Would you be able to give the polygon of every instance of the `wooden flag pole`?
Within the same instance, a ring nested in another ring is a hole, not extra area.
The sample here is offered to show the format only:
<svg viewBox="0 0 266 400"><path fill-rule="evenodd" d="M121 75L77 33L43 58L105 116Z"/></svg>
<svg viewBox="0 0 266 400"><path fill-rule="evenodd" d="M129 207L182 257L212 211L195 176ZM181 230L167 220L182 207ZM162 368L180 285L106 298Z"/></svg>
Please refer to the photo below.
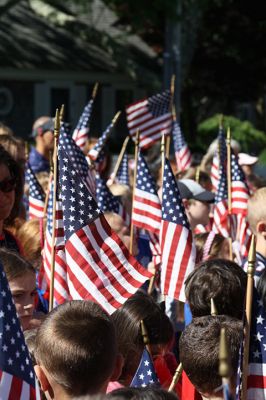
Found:
<svg viewBox="0 0 266 400"><path fill-rule="evenodd" d="M121 114L121 111L118 111L115 115L113 119L112 120L112 124L115 125L117 121Z"/></svg>
<svg viewBox="0 0 266 400"><path fill-rule="evenodd" d="M225 397L226 385L228 388L230 394L230 379L232 371L232 368L230 362L230 356L226 339L226 335L225 328L221 328L220 336L219 357L219 375L221 376L224 393L224 398L227 398Z"/></svg>
<svg viewBox="0 0 266 400"><path fill-rule="evenodd" d="M134 230L134 226L132 222L133 210L134 200L135 188L136 184L137 166L138 162L139 144L139 135L140 135L139 131L137 131L135 141L135 157L134 176L133 181L132 200L132 210L131 217L130 236L130 246L129 248L131 255L133 250Z"/></svg>
<svg viewBox="0 0 266 400"><path fill-rule="evenodd" d="M56 111L54 131L54 144L53 167L53 183L54 181L53 190L53 226L52 230L51 249L51 262L50 281L49 304L49 311L53 310L54 296L54 283L55 261L55 242L56 220L56 205L57 195L56 197L57 191L57 175L58 170L57 161L58 139L60 130L60 118L58 108Z"/></svg>
<svg viewBox="0 0 266 400"><path fill-rule="evenodd" d="M164 169L165 159L165 136L163 132L161 140L161 170L162 168L161 175L161 179L162 183L161 186L163 186Z"/></svg>
<svg viewBox="0 0 266 400"><path fill-rule="evenodd" d="M53 156L52 151L49 151L50 166L49 181L48 188L45 195L44 212L44 217L46 216L47 212L49 196L49 189L50 183L53 178Z"/></svg>
<svg viewBox="0 0 266 400"><path fill-rule="evenodd" d="M62 122L64 118L65 109L65 105L63 104L62 103L60 110L59 116L60 122Z"/></svg>
<svg viewBox="0 0 266 400"><path fill-rule="evenodd" d="M247 280L246 300L245 313L246 317L245 326L245 332L244 347L242 375L242 400L247 400L247 385L248 367L249 355L250 339L250 335L252 312L253 290L254 283L254 279L256 256L256 249L255 236L253 233L251 240L251 242L248 257Z"/></svg>
<svg viewBox="0 0 266 400"><path fill-rule="evenodd" d="M170 89L171 96L170 105L170 112L172 113L172 117L174 121L173 113L175 113L174 101L175 85L175 75L172 75ZM170 153L171 135L170 133L166 138L165 141L166 146L165 153L167 158L169 158Z"/></svg>
<svg viewBox="0 0 266 400"><path fill-rule="evenodd" d="M113 183L115 179L121 163L125 152L126 150L127 145L130 138L130 136L127 136L124 141L118 157L117 161L115 165L114 170L111 176L111 184Z"/></svg>
<svg viewBox="0 0 266 400"><path fill-rule="evenodd" d="M151 347L150 346L150 342L148 334L148 332L145 325L143 320L140 321L141 327L141 335L142 333L143 342L145 346L151 357L152 357Z"/></svg>
<svg viewBox="0 0 266 400"><path fill-rule="evenodd" d="M99 84L97 81L94 85L92 93L92 99L94 100L96 96L98 91Z"/></svg>
<svg viewBox="0 0 266 400"><path fill-rule="evenodd" d="M227 137L226 141L227 145L227 181L228 201L228 221L229 241L229 252L230 260L233 260L232 242L231 233L231 224L232 204L232 188L231 167L231 134L230 127L228 127L227 130Z"/></svg>
<svg viewBox="0 0 266 400"><path fill-rule="evenodd" d="M177 368L174 375L171 383L168 389L168 392L170 392L174 390L182 374L183 368L182 363L180 363Z"/></svg>

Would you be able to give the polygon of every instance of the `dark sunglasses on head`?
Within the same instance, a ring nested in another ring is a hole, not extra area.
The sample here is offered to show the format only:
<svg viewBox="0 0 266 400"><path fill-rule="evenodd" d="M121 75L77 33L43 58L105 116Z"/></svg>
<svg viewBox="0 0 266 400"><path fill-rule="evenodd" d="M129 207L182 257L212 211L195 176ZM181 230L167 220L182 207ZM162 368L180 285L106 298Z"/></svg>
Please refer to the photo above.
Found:
<svg viewBox="0 0 266 400"><path fill-rule="evenodd" d="M11 192L11 191L15 189L16 184L16 180L13 176L13 178L9 178L4 180L0 182L0 190L5 193Z"/></svg>

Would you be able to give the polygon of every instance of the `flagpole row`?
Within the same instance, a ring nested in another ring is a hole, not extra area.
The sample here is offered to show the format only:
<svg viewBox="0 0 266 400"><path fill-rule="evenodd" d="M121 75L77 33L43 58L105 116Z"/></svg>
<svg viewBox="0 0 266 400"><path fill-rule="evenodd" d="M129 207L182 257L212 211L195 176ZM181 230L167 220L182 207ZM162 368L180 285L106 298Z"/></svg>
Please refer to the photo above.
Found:
<svg viewBox="0 0 266 400"><path fill-rule="evenodd" d="M115 179L120 166L125 152L127 147L128 142L130 138L130 136L127 136L124 141L119 155L112 174L111 180L111 184L113 183Z"/></svg>
<svg viewBox="0 0 266 400"><path fill-rule="evenodd" d="M49 304L49 311L53 310L54 296L54 283L55 261L55 243L56 221L56 217L57 185L58 161L57 157L58 147L58 140L60 129L60 117L58 109L56 109L55 123L54 128L54 144L53 167L53 225L52 229L51 250L51 262L50 281Z"/></svg>
<svg viewBox="0 0 266 400"><path fill-rule="evenodd" d="M132 222L133 218L133 210L134 198L136 182L137 168L138 161L139 145L139 140L140 134L139 129L136 133L135 144L135 156L134 175L133 183L132 198L132 210L131 217L130 236L130 245L129 250L132 255L133 248L134 232L134 226Z"/></svg>
<svg viewBox="0 0 266 400"><path fill-rule="evenodd" d="M245 313L246 318L245 322L244 339L244 347L242 375L242 400L247 400L247 385L248 369L249 355L250 339L250 335L252 312L253 291L254 283L254 279L256 256L256 249L255 236L253 233L251 240L251 242L248 257L247 280L246 300Z"/></svg>

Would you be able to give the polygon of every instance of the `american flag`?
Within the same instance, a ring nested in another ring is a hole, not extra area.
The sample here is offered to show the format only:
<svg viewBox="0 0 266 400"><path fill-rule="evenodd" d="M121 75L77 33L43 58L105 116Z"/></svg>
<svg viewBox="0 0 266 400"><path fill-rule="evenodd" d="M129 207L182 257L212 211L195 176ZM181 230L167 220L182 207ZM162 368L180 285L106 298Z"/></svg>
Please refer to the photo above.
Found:
<svg viewBox="0 0 266 400"><path fill-rule="evenodd" d="M255 288L254 287L252 307L252 315L250 337L249 359L247 377L247 400L266 400L266 333L265 329L266 325L266 312L262 301L259 297ZM238 370L238 383L242 381L242 360L241 358ZM236 398L241 400L241 384L239 384L237 388L237 393ZM240 352L240 357L243 357L243 351Z"/></svg>
<svg viewBox="0 0 266 400"><path fill-rule="evenodd" d="M74 130L72 137L75 142L81 149L83 151L85 147L88 136L89 128L89 122L92 110L93 102L94 104L94 99L91 99L85 107L80 117L77 125L75 129Z"/></svg>
<svg viewBox="0 0 266 400"><path fill-rule="evenodd" d="M161 250L162 254L161 277L161 292L172 298L185 302L184 283L187 276L194 269L195 263L195 247L193 241L192 233L180 195L178 187L168 159L165 159L164 173L163 178L162 201L162 221L160 235Z"/></svg>
<svg viewBox="0 0 266 400"><path fill-rule="evenodd" d="M178 171L184 171L187 169L191 166L192 156L190 151L186 143L179 124L178 122L174 120L173 123L173 129L172 133L174 146L175 154L177 165Z"/></svg>
<svg viewBox="0 0 266 400"><path fill-rule="evenodd" d="M152 144L161 139L162 133L166 135L170 134L172 126L172 115L170 111L171 95L169 90L166 91L130 105L126 108L127 122L130 135L134 139L138 130L140 133L140 147L144 149L150 147Z"/></svg>
<svg viewBox="0 0 266 400"><path fill-rule="evenodd" d="M143 156L139 150L138 159L136 179L136 185L134 190L132 219L132 223L139 228L145 229L154 233L155 234L159 235L160 231L161 221L161 205L157 193L155 181L151 175L146 162Z"/></svg>
<svg viewBox="0 0 266 400"><path fill-rule="evenodd" d="M74 168L78 171L84 180L90 191L94 196L96 189L95 182L95 178L94 171L90 169L87 161L85 156L81 150L76 144L67 131L64 124L61 124L58 148L62 147L68 154L70 158Z"/></svg>
<svg viewBox="0 0 266 400"><path fill-rule="evenodd" d="M129 225L130 219L129 215L117 196L114 196L111 192L107 186L106 181L97 174L96 177L96 198L98 206L102 212L113 212L120 215L126 223L128 225Z"/></svg>
<svg viewBox="0 0 266 400"><path fill-rule="evenodd" d="M35 376L32 364L17 315L15 307L6 277L1 262L0 265L0 345L0 398L3 400L14 399L32 400L38 398L38 388L35 387Z"/></svg>
<svg viewBox="0 0 266 400"><path fill-rule="evenodd" d="M211 168L211 176L212 184L214 192L217 192L218 188L219 178L219 168L220 162L219 164L220 153L224 154L224 163L226 163L226 142L224 129L222 124L221 126L220 124L217 139L217 149L214 155Z"/></svg>
<svg viewBox="0 0 266 400"><path fill-rule="evenodd" d="M152 261L154 265L154 267L158 267L161 263L161 254L160 239L159 235L149 232L150 243L149 241L150 248L152 255Z"/></svg>
<svg viewBox="0 0 266 400"><path fill-rule="evenodd" d="M60 304L65 302L69 297L69 293L67 281L67 271L64 247L65 248L62 209L61 201L58 198L56 202L55 235L55 261L54 284L54 294L55 304ZM51 181L49 193L47 213L47 221L44 246L43 259L43 265L46 282L42 282L43 274L40 274L40 286L45 290L45 283L50 287L51 269L52 234L53 224L53 181Z"/></svg>
<svg viewBox="0 0 266 400"><path fill-rule="evenodd" d="M160 383L155 371L154 365L151 357L149 353L145 348L143 352L141 360L137 370L130 385L130 387L147 387L151 386L156 387L160 387Z"/></svg>
<svg viewBox="0 0 266 400"><path fill-rule="evenodd" d="M126 152L123 157L116 176L116 181L121 184L125 185L130 186L129 177L129 172L128 159L128 155Z"/></svg>
<svg viewBox="0 0 266 400"><path fill-rule="evenodd" d="M218 187L215 195L214 212L213 230L217 233L219 233L226 237L230 236L228 230L228 224L227 220L228 214L228 196L227 177L226 164L227 152L225 140L224 135L222 128L220 128L219 133L219 151L220 155L219 170L219 178Z"/></svg>
<svg viewBox="0 0 266 400"><path fill-rule="evenodd" d="M29 219L39 218L43 218L44 214L45 196L45 194L34 173L31 168L29 164L27 166L27 171L26 175L27 179L27 182L29 186Z"/></svg>
<svg viewBox="0 0 266 400"><path fill-rule="evenodd" d="M114 127L114 122L112 121L103 133L101 137L98 140L98 141L94 147L89 151L88 156L89 156L91 160L95 161L96 160L103 149Z"/></svg>
<svg viewBox="0 0 266 400"><path fill-rule="evenodd" d="M113 232L84 183L82 179L73 166L64 149L59 149L59 155L61 192L65 238L65 248L68 271L68 282L70 293L73 299L89 299L97 302L110 314L120 307L128 298L132 296L145 281L151 277L150 273L142 267L130 253L115 232Z"/></svg>

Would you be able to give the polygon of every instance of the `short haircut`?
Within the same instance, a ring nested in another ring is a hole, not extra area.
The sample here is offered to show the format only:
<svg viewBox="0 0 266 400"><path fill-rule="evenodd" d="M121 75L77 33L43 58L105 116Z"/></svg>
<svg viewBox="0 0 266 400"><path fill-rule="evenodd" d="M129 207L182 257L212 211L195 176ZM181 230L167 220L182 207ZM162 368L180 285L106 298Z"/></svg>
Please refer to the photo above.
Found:
<svg viewBox="0 0 266 400"><path fill-rule="evenodd" d="M117 353L115 330L113 325L109 317L103 309L97 304L90 301L73 300L65 303L59 306L49 313L37 332L35 354L37 364L44 367L55 382L62 387L67 394L71 396L82 396L88 394L94 394L99 392L107 380L111 377L115 364Z"/></svg>
<svg viewBox="0 0 266 400"><path fill-rule="evenodd" d="M0 259L2 263L4 271L6 275L8 281L10 281L18 277L22 277L25 273L29 272L35 274L35 272L34 268L31 263L26 260L22 257L16 252L8 249L6 248L0 248Z"/></svg>
<svg viewBox="0 0 266 400"><path fill-rule="evenodd" d="M214 259L201 263L188 277L185 282L186 287L185 292L191 311L193 317L198 317L210 314L211 308L211 298L214 300L218 313L228 315L240 319L242 319L244 308L244 303L246 288L247 277L242 268L232 261L221 259Z"/></svg>
<svg viewBox="0 0 266 400"><path fill-rule="evenodd" d="M255 191L255 193L249 198L248 203L248 212L247 210L248 221L251 227L252 230L256 235L257 223L261 221L265 221L266 223L266 186Z"/></svg>
<svg viewBox="0 0 266 400"><path fill-rule="evenodd" d="M118 346L119 352L124 356L124 363L121 375L119 381L123 382L126 377L132 375L132 379L136 371L138 365L139 359L144 347L142 335L141 334L140 322L142 319L147 330L149 339L151 345L165 346L173 340L174 334L172 324L162 308L147 294L139 291L124 303L124 305L114 312L111 317L114 323L117 333Z"/></svg>
<svg viewBox="0 0 266 400"><path fill-rule="evenodd" d="M17 237L21 246L23 250L24 257L38 270L41 266L42 258L41 254L42 248L41 238L42 232L41 233L42 227L41 223L39 219L32 219L25 222L19 229L17 233Z"/></svg>
<svg viewBox="0 0 266 400"><path fill-rule="evenodd" d="M225 328L228 349L230 357L230 364L232 368L232 377L236 377L239 355L239 351L242 339L243 331L243 324L240 320L226 316L221 315L219 316L207 316L194 319L185 329L181 335L179 343L180 361L188 377L199 392L203 393L213 394L215 390L220 386L222 382L219 373L219 345L221 328Z"/></svg>

